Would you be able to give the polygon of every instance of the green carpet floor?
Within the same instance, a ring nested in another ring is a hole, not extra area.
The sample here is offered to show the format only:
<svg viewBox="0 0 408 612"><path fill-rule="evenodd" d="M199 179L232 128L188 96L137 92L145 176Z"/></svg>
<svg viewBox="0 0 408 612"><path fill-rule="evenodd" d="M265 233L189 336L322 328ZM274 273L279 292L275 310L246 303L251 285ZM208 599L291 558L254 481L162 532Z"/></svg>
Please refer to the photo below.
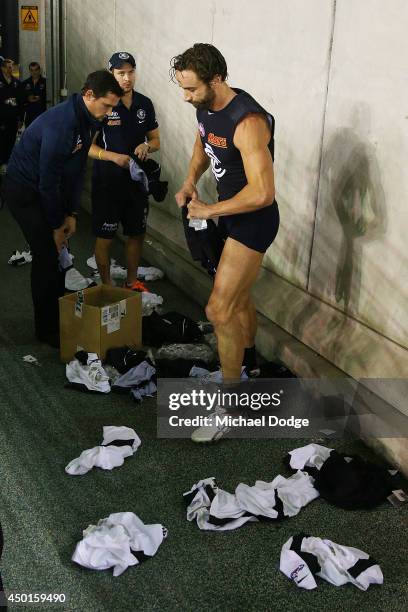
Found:
<svg viewBox="0 0 408 612"><path fill-rule="evenodd" d="M59 362L58 352L34 341L29 283L30 265L15 269L6 264L12 249L24 247L24 239L6 210L0 211L1 318L0 322L0 518L6 543L0 565L6 592L66 593L67 602L54 608L85 611L203 611L323 610L400 611L408 608L408 510L394 508L387 502L372 511L347 512L329 505L319 498L302 510L298 516L278 524L250 524L230 533L205 533L186 521L181 494L199 479L215 475L221 487L232 491L240 481L253 484L256 479L271 480L279 473L289 474L282 464L282 455L307 440L226 440L214 446L198 446L187 440L156 440L156 405L151 398L139 406L123 395L92 396L65 389L65 366ZM363 593L350 585L337 588L319 579L319 588L311 592L296 588L279 570L279 557L282 544L299 530L367 551L380 562L386 582ZM170 533L154 558L114 579L111 570L100 572L83 569L70 559L83 528L112 512L133 511L146 523L161 522ZM109 472L96 469L81 477L70 477L63 472L66 464L83 450L100 443L103 424L132 426L142 439L142 447L122 467ZM200 308L166 281L151 283L151 289L165 297L165 305L196 318L204 316ZM77 267L85 273L85 259L94 251L87 214L82 214L79 234L71 241ZM360 442L336 441L333 446L373 458L372 453ZM40 367L24 363L21 358L29 352L39 358ZM121 243L117 242L114 255L123 262Z"/></svg>

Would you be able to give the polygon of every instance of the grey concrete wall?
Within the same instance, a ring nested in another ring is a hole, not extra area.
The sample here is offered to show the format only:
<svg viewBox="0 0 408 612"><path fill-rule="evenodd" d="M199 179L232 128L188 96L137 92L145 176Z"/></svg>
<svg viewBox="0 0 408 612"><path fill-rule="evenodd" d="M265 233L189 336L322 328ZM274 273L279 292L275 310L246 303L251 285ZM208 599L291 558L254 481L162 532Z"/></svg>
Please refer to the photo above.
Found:
<svg viewBox="0 0 408 612"><path fill-rule="evenodd" d="M20 66L20 75L22 79L29 78L28 64L33 61L37 61L43 68L44 76L46 71L45 66L45 5L44 0L38 0L34 3L30 3L23 0L18 0L19 10L19 24ZM21 27L21 19L20 14L21 6L38 6L39 12L39 27L38 31L23 30Z"/></svg>
<svg viewBox="0 0 408 612"><path fill-rule="evenodd" d="M68 0L68 90L77 90L88 72L104 65L113 50L128 50L136 55L138 72L137 88L154 100L163 142L159 157L171 188L166 203L153 204L149 230L155 238L188 259L173 195L184 177L196 129L193 109L182 101L179 88L168 80L169 58L198 41L214 43L224 53L229 67L230 83L248 90L276 117L276 186L282 221L278 238L266 254L262 273L254 291L259 312L268 320L280 326L344 372L356 378L408 377L408 281L407 250L408 210L406 204L408 177L404 165L408 150L406 97L408 93L406 72L408 5L406 0L394 0L386 5L379 0L267 0L223 0L202 2L159 0ZM209 202L215 198L214 184L209 173L200 181L200 196ZM268 343L261 341L264 352L268 357Z"/></svg>

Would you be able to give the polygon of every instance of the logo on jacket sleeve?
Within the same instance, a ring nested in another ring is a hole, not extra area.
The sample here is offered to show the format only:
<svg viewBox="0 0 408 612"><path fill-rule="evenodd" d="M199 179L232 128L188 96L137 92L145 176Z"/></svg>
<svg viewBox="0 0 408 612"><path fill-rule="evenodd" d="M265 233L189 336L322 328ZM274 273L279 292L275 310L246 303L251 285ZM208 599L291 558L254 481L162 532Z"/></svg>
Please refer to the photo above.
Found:
<svg viewBox="0 0 408 612"><path fill-rule="evenodd" d="M121 119L119 114L117 111L113 110L111 114L107 115L107 126L120 126L121 124Z"/></svg>
<svg viewBox="0 0 408 612"><path fill-rule="evenodd" d="M72 152L72 154L74 154L83 148L83 143L80 135L78 135L77 138L76 144Z"/></svg>

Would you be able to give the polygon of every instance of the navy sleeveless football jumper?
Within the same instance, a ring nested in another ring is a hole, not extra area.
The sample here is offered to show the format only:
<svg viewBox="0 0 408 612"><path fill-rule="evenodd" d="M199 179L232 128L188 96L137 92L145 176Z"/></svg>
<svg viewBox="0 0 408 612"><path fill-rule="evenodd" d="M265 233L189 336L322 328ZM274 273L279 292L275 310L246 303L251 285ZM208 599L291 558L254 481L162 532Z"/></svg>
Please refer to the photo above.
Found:
<svg viewBox="0 0 408 612"><path fill-rule="evenodd" d="M198 127L204 151L210 160L212 171L217 182L217 189L220 202L233 197L248 184L240 151L236 148L233 142L235 130L239 122L247 115L251 113L258 113L265 116L270 126L271 136L268 147L274 160L274 132L275 122L273 116L264 109L257 101L244 91L237 88L232 88L237 94L226 107L218 111L206 110L197 110ZM249 248L264 253L276 237L279 226L279 210L275 199L270 205L252 212L229 215L219 217L218 228L221 235L224 239L231 237Z"/></svg>

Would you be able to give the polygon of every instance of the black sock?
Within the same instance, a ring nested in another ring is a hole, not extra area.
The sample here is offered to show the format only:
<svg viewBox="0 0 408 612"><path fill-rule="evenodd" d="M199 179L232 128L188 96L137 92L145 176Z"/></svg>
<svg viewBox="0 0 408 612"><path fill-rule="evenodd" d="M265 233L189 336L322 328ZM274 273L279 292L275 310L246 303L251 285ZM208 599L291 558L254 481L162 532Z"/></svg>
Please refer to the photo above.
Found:
<svg viewBox="0 0 408 612"><path fill-rule="evenodd" d="M257 362L255 345L253 345L253 346L249 348L245 348L244 356L243 360L243 364L247 369L249 372L257 367Z"/></svg>

